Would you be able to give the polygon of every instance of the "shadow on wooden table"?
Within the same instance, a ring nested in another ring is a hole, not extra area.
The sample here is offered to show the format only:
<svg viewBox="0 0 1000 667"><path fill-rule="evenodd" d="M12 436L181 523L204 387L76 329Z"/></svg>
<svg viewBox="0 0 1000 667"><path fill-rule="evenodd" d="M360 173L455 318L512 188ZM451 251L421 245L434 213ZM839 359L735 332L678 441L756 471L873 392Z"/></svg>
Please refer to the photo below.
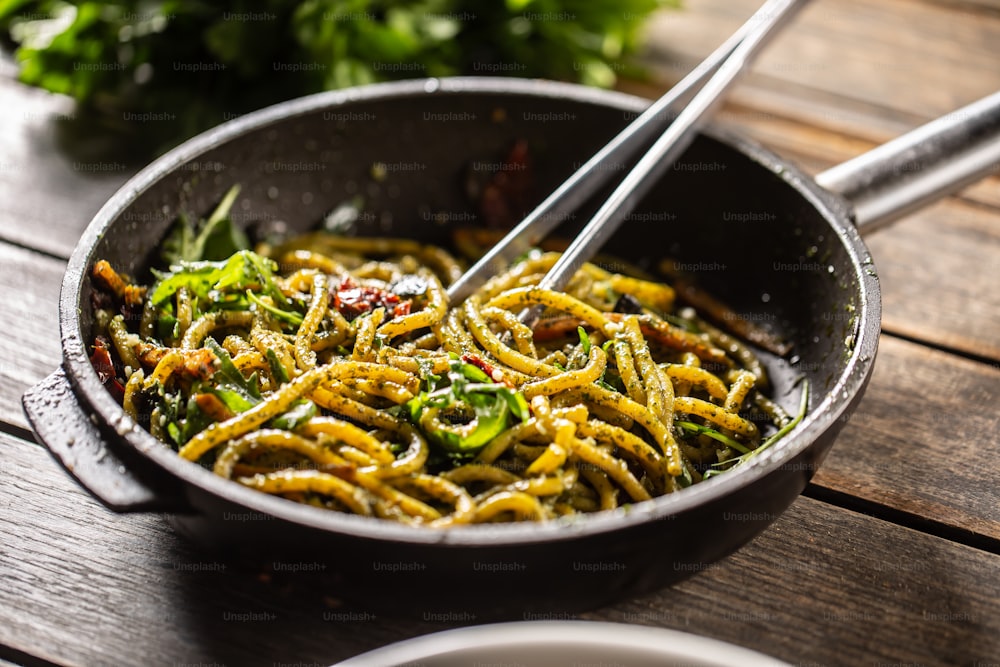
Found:
<svg viewBox="0 0 1000 667"><path fill-rule="evenodd" d="M148 532L150 551L159 555L151 562L147 554L136 555L122 554L137 571L157 569L143 584L148 587L149 605L138 611L137 623L171 626L184 642L167 640L157 650L177 664L186 662L233 665L276 664L329 664L373 648L412 636L478 622L474 616L463 619L398 617L338 598L321 562L285 561L257 564L226 555L202 551L172 531L165 521L158 521L162 529Z"/></svg>

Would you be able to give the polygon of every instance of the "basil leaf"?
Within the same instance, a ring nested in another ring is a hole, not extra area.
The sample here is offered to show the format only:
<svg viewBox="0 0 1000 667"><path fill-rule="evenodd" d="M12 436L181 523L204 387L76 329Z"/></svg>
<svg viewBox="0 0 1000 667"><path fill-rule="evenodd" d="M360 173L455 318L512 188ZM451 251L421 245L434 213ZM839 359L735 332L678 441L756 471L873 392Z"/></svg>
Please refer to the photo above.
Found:
<svg viewBox="0 0 1000 667"><path fill-rule="evenodd" d="M184 444L194 436L209 426L214 420L208 415L201 410L196 399L196 393L192 393L187 402L186 408L185 417L181 422L180 437L178 444Z"/></svg>

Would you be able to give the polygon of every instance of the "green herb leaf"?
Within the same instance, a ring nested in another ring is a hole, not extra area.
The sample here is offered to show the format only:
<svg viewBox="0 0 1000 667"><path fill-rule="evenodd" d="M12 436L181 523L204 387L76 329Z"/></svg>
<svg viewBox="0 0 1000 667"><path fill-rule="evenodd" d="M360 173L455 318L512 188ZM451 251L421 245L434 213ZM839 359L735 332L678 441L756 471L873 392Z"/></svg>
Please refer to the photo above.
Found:
<svg viewBox="0 0 1000 667"><path fill-rule="evenodd" d="M318 414L318 409L315 403L307 399L301 399L294 403L288 411L274 418L270 422L270 426L274 428L286 430L294 430L314 417Z"/></svg>
<svg viewBox="0 0 1000 667"><path fill-rule="evenodd" d="M202 411L197 402L194 394L192 394L187 401L185 416L181 422L180 437L178 444L184 444L194 436L209 426L214 420Z"/></svg>
<svg viewBox="0 0 1000 667"><path fill-rule="evenodd" d="M301 315L290 310L291 304L274 282L272 271L276 269L275 263L249 250L240 250L224 261L181 262L170 267L170 272L157 274L158 280L149 297L155 306L163 307L182 288L186 288L193 299L199 303L203 310L245 308L253 301L287 321L301 323ZM271 297L279 307L272 307L260 301L258 293ZM254 292L252 296L247 291Z"/></svg>
<svg viewBox="0 0 1000 667"><path fill-rule="evenodd" d="M271 374L275 380L282 384L289 382L289 377L285 369L273 349L268 348L265 356L270 368Z"/></svg>
<svg viewBox="0 0 1000 667"><path fill-rule="evenodd" d="M808 380L803 380L803 386L799 409L795 418L766 440L757 448L733 459L715 464L703 474L703 479L707 479L730 470L737 466L744 464L761 452L767 449L783 438L795 428L803 419L807 410L809 389Z"/></svg>
<svg viewBox="0 0 1000 667"><path fill-rule="evenodd" d="M205 389L206 392L214 394L228 409L237 414L244 412L250 409L259 402L248 396L246 392L233 388L232 385L221 385L219 386Z"/></svg>
<svg viewBox="0 0 1000 667"><path fill-rule="evenodd" d="M518 63L517 76L545 78L611 86L618 76L642 76L626 58L637 50L644 21L656 9L678 0L506 0L485 5L475 0L376 3L369 0L338 2L323 0L216 3L188 0L164 2L75 2L56 0L0 0L0 29L6 42L16 44L21 81L74 97L82 109L100 109L103 119L139 149L159 150L237 114L329 88L351 86L386 79L483 73L482 65ZM226 15L246 11L267 14L267 20L237 21ZM156 122L129 122L129 115L155 114Z"/></svg>
<svg viewBox="0 0 1000 667"><path fill-rule="evenodd" d="M234 364L228 352L212 338L208 337L204 344L219 360L219 368L213 376L213 380L217 389L228 390L235 392L241 396L251 407L261 402L262 398L258 386L256 372L247 379ZM236 412L244 411L229 404L223 396L218 397Z"/></svg>
<svg viewBox="0 0 1000 667"><path fill-rule="evenodd" d="M234 185L226 194L208 219L193 224L184 213L179 214L172 230L163 242L162 258L169 265L185 262L224 260L240 250L244 250L250 247L249 242L245 234L230 221L229 212L240 190L239 185Z"/></svg>
<svg viewBox="0 0 1000 667"><path fill-rule="evenodd" d="M494 383L478 366L453 359L448 376L451 385L431 392L422 392L407 403L410 418L424 433L430 442L436 445L447 455L456 459L464 459L473 456L494 438L510 426L511 418L524 422L530 415L528 405L523 394L505 385ZM435 407L438 411L436 418L425 420L425 410Z"/></svg>
<svg viewBox="0 0 1000 667"><path fill-rule="evenodd" d="M589 356L590 351L591 347L591 342L589 336L585 330L582 326L578 326L577 332L582 346L583 352L585 356Z"/></svg>
<svg viewBox="0 0 1000 667"><path fill-rule="evenodd" d="M264 301L250 290L246 290L246 296L249 302L263 309L275 317L296 327L301 325L304 319L303 315L293 311L288 311L280 309Z"/></svg>
<svg viewBox="0 0 1000 667"><path fill-rule="evenodd" d="M174 339L178 337L178 321L176 317L168 313L164 313L157 319L156 330L156 335L161 341L164 340Z"/></svg>
<svg viewBox="0 0 1000 667"><path fill-rule="evenodd" d="M749 453L751 450L741 443L727 436L716 430L706 426L687 421L679 420L674 422L676 426L689 433L700 435L704 435L716 440L734 449L743 453Z"/></svg>

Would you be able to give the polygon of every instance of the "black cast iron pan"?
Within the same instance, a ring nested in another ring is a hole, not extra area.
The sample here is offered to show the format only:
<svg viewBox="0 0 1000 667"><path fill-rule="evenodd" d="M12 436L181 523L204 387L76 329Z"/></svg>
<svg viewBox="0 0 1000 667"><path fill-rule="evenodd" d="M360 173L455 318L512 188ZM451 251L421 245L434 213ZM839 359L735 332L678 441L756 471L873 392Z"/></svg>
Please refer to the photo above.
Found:
<svg viewBox="0 0 1000 667"><path fill-rule="evenodd" d="M745 467L670 496L568 524L486 525L437 532L326 511L251 491L179 458L128 418L100 383L88 360L93 325L87 269L101 257L125 272L142 276L158 254L158 244L180 210L204 215L235 182L243 187L232 217L247 228L279 222L306 231L337 205L360 194L366 200L361 233L404 236L447 245L453 225L471 223L464 181L472 168L489 170L517 139L531 146L536 197L546 194L645 107L647 101L624 95L551 82L497 79L445 79L377 85L294 100L229 122L174 149L129 181L96 215L71 258L60 295L63 367L24 395L25 410L38 437L90 493L116 511L166 512L177 529L201 544L269 562L282 558L322 564L330 594L361 598L370 606L449 613L483 612L503 617L574 612L672 583L729 554L767 527L801 492L859 401L872 371L879 331L880 301L876 270L855 226L855 208L767 150L717 128L704 132L616 235L607 251L652 268L666 255L738 311L795 343L787 358L765 355L778 401L793 409L802 377L812 388L808 416L790 437ZM888 220L933 188L940 194L998 159L965 148L1000 145L1000 96L941 124L933 136L823 174L828 186L853 194L866 221ZM947 152L963 156L945 179L929 163ZM385 165L386 179L371 177L375 162ZM927 175L948 185L911 185Z"/></svg>

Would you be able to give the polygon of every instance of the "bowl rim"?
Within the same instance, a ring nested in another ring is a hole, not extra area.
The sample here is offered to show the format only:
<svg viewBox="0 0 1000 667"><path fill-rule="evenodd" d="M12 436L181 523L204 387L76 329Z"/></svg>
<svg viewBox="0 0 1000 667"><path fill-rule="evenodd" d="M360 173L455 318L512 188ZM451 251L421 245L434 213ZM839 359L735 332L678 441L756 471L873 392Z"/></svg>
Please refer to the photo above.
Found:
<svg viewBox="0 0 1000 667"><path fill-rule="evenodd" d="M422 96L487 94L558 99L640 113L650 101L624 93L547 80L494 77L457 77L382 83L320 93L287 101L235 118L190 139L155 160L129 180L102 207L87 226L69 260L60 293L60 323L64 368L79 400L98 422L110 426L132 448L176 480L246 509L307 527L350 536L415 544L496 546L578 539L674 517L740 490L776 471L802 453L850 409L866 385L872 372L880 328L881 306L878 281L870 263L870 254L852 222L850 207L843 199L826 191L796 167L747 138L711 126L702 133L730 146L781 178L824 218L847 252L858 286L854 345L845 368L820 402L815 402L804 420L778 445L737 470L683 490L623 508L563 521L458 526L439 530L329 511L296 503L245 488L179 456L131 419L101 384L90 363L80 321L82 289L98 243L112 225L142 193L209 150L290 119L359 102L409 100Z"/></svg>
<svg viewBox="0 0 1000 667"><path fill-rule="evenodd" d="M586 651L589 664L605 664L604 660L614 660L614 664L631 664L634 659L663 661L667 664L709 667L737 665L748 667L789 667L787 663L745 647L697 634L669 628L601 621L571 620L531 620L479 625L439 631L396 642L338 662L334 667L358 667L376 665L433 664L443 659L455 660L473 656L489 655L494 660L494 652L501 650L505 664L542 664L531 658L531 651L558 650L575 654ZM567 658L560 664L569 664Z"/></svg>

